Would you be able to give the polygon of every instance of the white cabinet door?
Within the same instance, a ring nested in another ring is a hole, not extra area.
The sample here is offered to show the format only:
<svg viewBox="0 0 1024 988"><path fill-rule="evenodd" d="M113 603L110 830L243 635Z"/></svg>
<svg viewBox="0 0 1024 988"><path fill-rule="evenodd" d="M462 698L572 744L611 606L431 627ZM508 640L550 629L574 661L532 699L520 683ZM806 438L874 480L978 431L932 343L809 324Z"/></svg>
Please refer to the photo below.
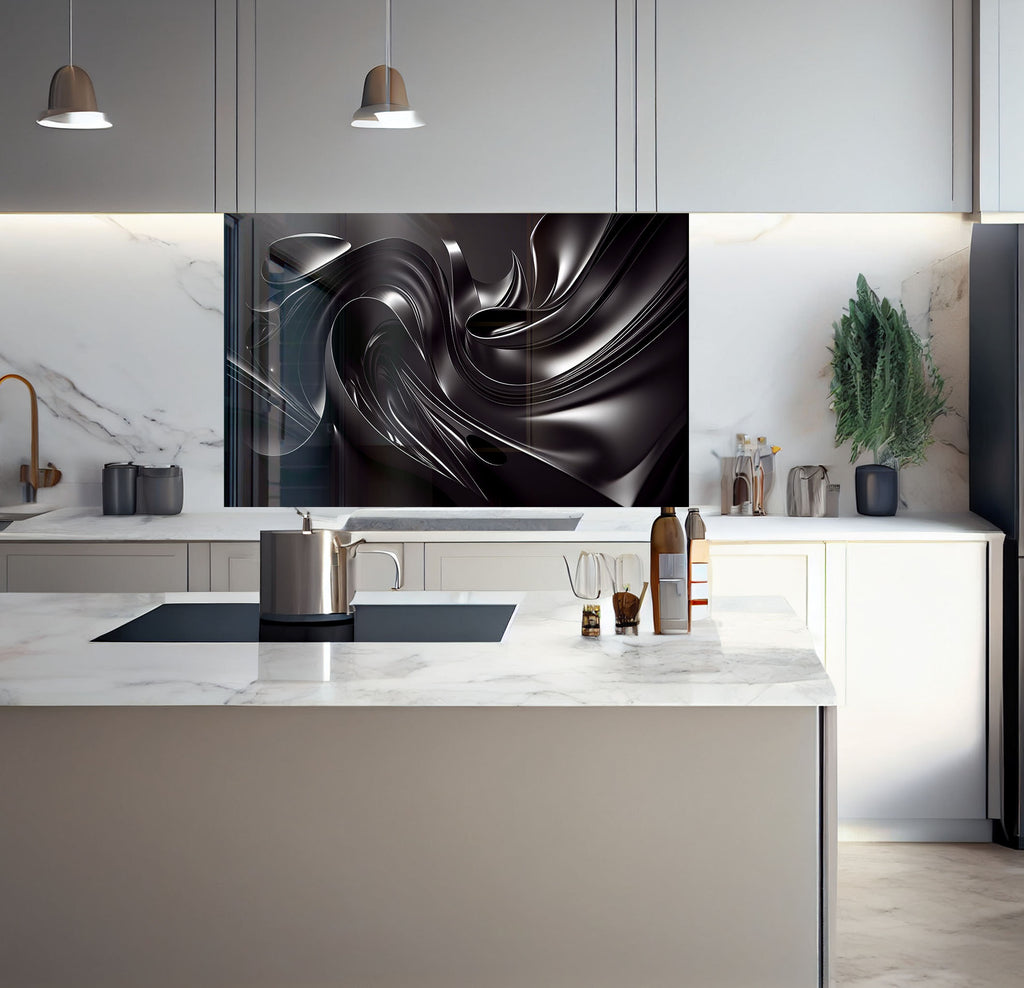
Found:
<svg viewBox="0 0 1024 988"><path fill-rule="evenodd" d="M351 115L359 107L365 73L384 60L384 4L375 0L255 0L255 92L244 75L239 78L239 100L253 99L255 110L254 147L239 146L239 209L268 212L423 211L599 211L615 209L616 65L615 3L536 0L446 0L445 4L397 0L393 2L392 64L402 72L411 102L427 124L411 131L351 128ZM240 142L244 143L249 124L240 116ZM246 201L245 189L255 183L255 201ZM243 17L241 42L251 44Z"/></svg>
<svg viewBox="0 0 1024 988"><path fill-rule="evenodd" d="M8 592L61 592L90 593L94 592L139 593L183 591L188 589L187 545L183 543L22 543L5 545L0 552Z"/></svg>
<svg viewBox="0 0 1024 988"><path fill-rule="evenodd" d="M742 0L677 0L657 7L657 208L662 210L788 212L799 211L962 211L971 209L970 0L781 0L760 4Z"/></svg>
<svg viewBox="0 0 1024 988"><path fill-rule="evenodd" d="M40 127L35 118L46 108L50 75L68 61L68 0L34 0L4 3L0 47L5 80L0 94L0 209L8 211L96 211L105 212L210 211L214 202L214 0L176 0L174 4L140 3L136 0L105 0L74 5L74 60L87 70L94 84L98 103L114 124L109 130L66 131Z"/></svg>
<svg viewBox="0 0 1024 988"><path fill-rule="evenodd" d="M783 597L811 632L818 654L827 662L825 651L825 548L823 543L735 543L711 542L710 589L713 613L714 601L724 596L762 596L771 595Z"/></svg>
<svg viewBox="0 0 1024 988"><path fill-rule="evenodd" d="M838 711L838 792L841 833L850 838L883 836L923 839L971 839L971 834L983 835L986 822L986 655L987 559L985 542L890 544L850 543L846 554L846 703Z"/></svg>
<svg viewBox="0 0 1024 988"><path fill-rule="evenodd" d="M570 587L565 561L567 557L574 572L580 551L603 552L613 556L628 553L639 554L646 580L649 570L650 542L634 543L541 543L519 542L481 543L426 543L425 548L425 588L429 590L537 590L568 591Z"/></svg>

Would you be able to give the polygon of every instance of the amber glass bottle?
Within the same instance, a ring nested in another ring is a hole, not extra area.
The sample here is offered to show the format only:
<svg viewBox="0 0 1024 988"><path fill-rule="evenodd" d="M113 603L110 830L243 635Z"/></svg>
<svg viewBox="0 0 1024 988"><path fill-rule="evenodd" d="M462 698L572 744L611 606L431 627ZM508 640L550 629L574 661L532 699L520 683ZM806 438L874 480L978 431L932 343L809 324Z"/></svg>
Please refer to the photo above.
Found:
<svg viewBox="0 0 1024 988"><path fill-rule="evenodd" d="M674 507L662 507L661 514L654 521L651 532L651 556L650 587L652 595L655 634L678 633L687 631L687 578L685 533Z"/></svg>

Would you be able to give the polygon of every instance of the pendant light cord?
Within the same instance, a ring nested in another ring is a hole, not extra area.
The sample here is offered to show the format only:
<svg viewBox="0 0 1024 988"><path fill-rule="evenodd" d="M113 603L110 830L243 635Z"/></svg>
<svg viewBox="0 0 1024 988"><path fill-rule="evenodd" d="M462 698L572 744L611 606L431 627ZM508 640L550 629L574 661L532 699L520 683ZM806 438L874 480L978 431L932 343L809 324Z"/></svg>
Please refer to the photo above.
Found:
<svg viewBox="0 0 1024 988"><path fill-rule="evenodd" d="M73 56L73 0L69 0L69 64L74 65Z"/></svg>
<svg viewBox="0 0 1024 988"><path fill-rule="evenodd" d="M385 99L386 105L390 108L391 101L390 96L390 76L391 54L391 0L385 0L386 10L385 43Z"/></svg>

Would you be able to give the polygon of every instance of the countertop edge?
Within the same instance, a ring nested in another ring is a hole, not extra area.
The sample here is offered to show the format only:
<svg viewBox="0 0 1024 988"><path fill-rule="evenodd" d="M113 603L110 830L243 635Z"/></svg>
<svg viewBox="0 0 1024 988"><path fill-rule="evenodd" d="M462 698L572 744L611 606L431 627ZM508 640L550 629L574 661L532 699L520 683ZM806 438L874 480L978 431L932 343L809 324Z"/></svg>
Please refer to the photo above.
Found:
<svg viewBox="0 0 1024 988"><path fill-rule="evenodd" d="M28 543L258 542L260 530L288 530L299 526L291 509L238 509L171 516L103 516L98 509L64 508L13 524L0 533L0 546ZM722 543L823 542L1003 541L1004 534L992 524L970 512L951 513L907 513L885 518L846 516L838 518L795 518L780 516L742 518L704 514L709 540ZM603 543L647 542L656 509L623 509L587 510L574 530L523 529L349 529L354 536L374 542L443 543ZM313 514L316 527L343 527L346 515Z"/></svg>
<svg viewBox="0 0 1024 988"><path fill-rule="evenodd" d="M204 600L254 601L253 593L83 594L0 594L0 707L181 707L218 706L370 708L383 707L587 708L662 707L820 707L837 705L836 690L814 648L809 632L780 598L735 599L691 635L620 637L607 625L599 639L579 636L580 603L569 593L504 594L523 603L502 643L405 642L316 643L160 643L94 642L90 640L161 603ZM453 592L460 602L493 602L501 592ZM409 591L411 601L423 592Z"/></svg>

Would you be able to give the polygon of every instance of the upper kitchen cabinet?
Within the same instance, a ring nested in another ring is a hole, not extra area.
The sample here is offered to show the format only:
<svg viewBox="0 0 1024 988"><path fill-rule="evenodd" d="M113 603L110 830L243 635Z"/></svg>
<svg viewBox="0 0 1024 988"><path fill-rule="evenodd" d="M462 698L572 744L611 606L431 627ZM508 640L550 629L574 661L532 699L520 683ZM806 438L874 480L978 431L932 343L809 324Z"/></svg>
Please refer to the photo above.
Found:
<svg viewBox="0 0 1024 988"><path fill-rule="evenodd" d="M1024 212L1024 0L977 0L975 29L976 93L976 210L983 214ZM1020 217L1006 217L1015 221Z"/></svg>
<svg viewBox="0 0 1024 988"><path fill-rule="evenodd" d="M0 211L208 211L214 209L214 92L215 0L177 0L173 3L140 3L136 0L82 0L74 6L73 59L91 75L99 106L114 123L108 130L59 130L40 127L35 120L46 107L51 74L69 61L68 0L4 0L0 60L4 66L4 84L0 102Z"/></svg>
<svg viewBox="0 0 1024 988"><path fill-rule="evenodd" d="M971 0L785 0L757 5L746 0L677 0L656 5L656 187L658 209L697 211L969 211L971 207Z"/></svg>
<svg viewBox="0 0 1024 988"><path fill-rule="evenodd" d="M238 210L277 212L375 211L602 211L616 208L616 3L587 0L447 0L443 3L392 0L392 63L403 75L411 102L426 124L412 131L351 128L351 114L359 107L365 73L385 60L384 0L244 0L239 9L239 107ZM247 50L255 51L250 77Z"/></svg>

